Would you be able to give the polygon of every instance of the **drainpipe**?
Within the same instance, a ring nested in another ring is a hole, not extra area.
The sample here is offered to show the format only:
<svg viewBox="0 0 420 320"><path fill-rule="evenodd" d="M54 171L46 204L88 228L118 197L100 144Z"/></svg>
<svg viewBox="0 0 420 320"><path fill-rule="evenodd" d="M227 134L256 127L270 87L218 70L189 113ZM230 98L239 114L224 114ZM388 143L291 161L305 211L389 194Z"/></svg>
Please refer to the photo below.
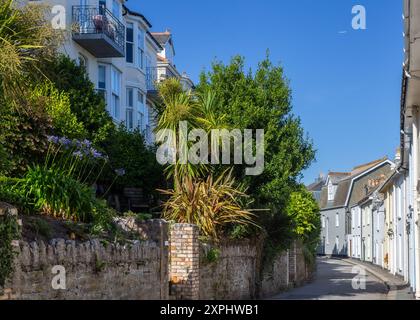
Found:
<svg viewBox="0 0 420 320"><path fill-rule="evenodd" d="M414 183L412 191L414 195L413 207L414 205L414 218L413 220L415 224L414 226L415 240L415 269L416 279L415 292L416 299L420 299L420 239L419 235L420 229L419 203L419 197L417 188L418 180L418 164L419 159L418 155L419 149L419 136L418 138L419 130L419 120L418 111L417 107L413 110L413 115L414 119L413 124L413 144L412 142L413 150L413 177Z"/></svg>

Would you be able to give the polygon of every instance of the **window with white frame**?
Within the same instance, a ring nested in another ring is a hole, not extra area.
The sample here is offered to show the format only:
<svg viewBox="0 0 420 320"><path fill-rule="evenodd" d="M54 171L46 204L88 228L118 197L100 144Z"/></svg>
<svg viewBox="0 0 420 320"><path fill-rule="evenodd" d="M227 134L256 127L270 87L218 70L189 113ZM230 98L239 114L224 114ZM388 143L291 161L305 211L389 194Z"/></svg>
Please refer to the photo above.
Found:
<svg viewBox="0 0 420 320"><path fill-rule="evenodd" d="M327 244L331 243L329 241L329 218L326 218L326 238Z"/></svg>
<svg viewBox="0 0 420 320"><path fill-rule="evenodd" d="M114 16L118 19L120 19L121 11L121 5L119 1L117 0L113 0L112 3L112 12Z"/></svg>
<svg viewBox="0 0 420 320"><path fill-rule="evenodd" d="M104 65L98 65L98 91L104 98L106 102L106 66Z"/></svg>
<svg viewBox="0 0 420 320"><path fill-rule="evenodd" d="M120 106L121 84L121 72L114 67L112 67L111 72L111 88L112 94L111 109L112 115L115 119L119 119L120 115Z"/></svg>
<svg viewBox="0 0 420 320"><path fill-rule="evenodd" d="M339 253L339 236L336 236L335 240L335 244L337 253Z"/></svg>
<svg viewBox="0 0 420 320"><path fill-rule="evenodd" d="M325 228L325 218L323 215L321 218L322 228Z"/></svg>
<svg viewBox="0 0 420 320"><path fill-rule="evenodd" d="M138 121L137 125L139 130L143 133L143 132L145 125L145 115L144 98L144 94L139 90L138 89L137 96L137 103L138 117L137 121Z"/></svg>
<svg viewBox="0 0 420 320"><path fill-rule="evenodd" d="M126 62L129 63L134 63L134 28L132 23L127 23L126 30Z"/></svg>
<svg viewBox="0 0 420 320"><path fill-rule="evenodd" d="M134 89L132 88L127 88L126 91L126 118L125 123L128 130L133 130L134 128L133 110L134 106Z"/></svg>
<svg viewBox="0 0 420 320"><path fill-rule="evenodd" d="M328 185L328 201L333 201L334 199L335 188L331 181L330 181Z"/></svg>
<svg viewBox="0 0 420 320"><path fill-rule="evenodd" d="M138 62L138 67L143 70L144 68L144 53L145 39L145 35L144 31L140 28L138 28L138 35L137 48L138 54L137 52L138 58L137 56Z"/></svg>
<svg viewBox="0 0 420 320"><path fill-rule="evenodd" d="M104 15L105 14L106 4L106 0L99 0L99 13L100 15Z"/></svg>
<svg viewBox="0 0 420 320"><path fill-rule="evenodd" d="M339 213L337 212L335 217L335 221L336 227L339 227Z"/></svg>

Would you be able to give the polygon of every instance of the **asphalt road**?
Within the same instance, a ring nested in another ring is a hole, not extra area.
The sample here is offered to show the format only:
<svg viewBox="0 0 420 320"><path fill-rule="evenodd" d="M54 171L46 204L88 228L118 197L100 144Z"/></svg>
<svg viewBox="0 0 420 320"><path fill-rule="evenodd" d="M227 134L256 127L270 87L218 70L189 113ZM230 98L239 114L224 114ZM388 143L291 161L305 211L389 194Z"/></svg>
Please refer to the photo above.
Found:
<svg viewBox="0 0 420 320"><path fill-rule="evenodd" d="M353 265L342 260L319 258L318 260L317 273L313 282L272 297L273 300L386 300L388 299L386 286L381 281L371 274L361 270Z"/></svg>

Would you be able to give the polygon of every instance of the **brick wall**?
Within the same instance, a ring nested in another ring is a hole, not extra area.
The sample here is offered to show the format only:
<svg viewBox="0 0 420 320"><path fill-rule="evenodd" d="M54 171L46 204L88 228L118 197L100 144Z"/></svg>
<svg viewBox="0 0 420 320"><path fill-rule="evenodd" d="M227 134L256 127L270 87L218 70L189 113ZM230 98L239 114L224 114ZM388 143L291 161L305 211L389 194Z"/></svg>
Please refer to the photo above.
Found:
<svg viewBox="0 0 420 320"><path fill-rule="evenodd" d="M175 224L171 227L170 234L170 259L169 263L170 285L170 294L172 299L181 300L195 300L199 298L199 273L200 269L199 260L199 231L197 225L187 224Z"/></svg>

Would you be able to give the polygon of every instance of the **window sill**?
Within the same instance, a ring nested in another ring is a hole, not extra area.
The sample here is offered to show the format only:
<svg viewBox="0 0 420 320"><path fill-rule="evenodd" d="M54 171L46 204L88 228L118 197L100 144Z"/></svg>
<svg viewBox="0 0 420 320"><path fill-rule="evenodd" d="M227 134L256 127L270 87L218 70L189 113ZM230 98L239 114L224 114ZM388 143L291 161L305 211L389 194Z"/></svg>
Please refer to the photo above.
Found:
<svg viewBox="0 0 420 320"><path fill-rule="evenodd" d="M140 72L144 75L146 75L146 74L145 70L141 68L137 65L133 63L126 63L127 67L129 67L135 69Z"/></svg>

